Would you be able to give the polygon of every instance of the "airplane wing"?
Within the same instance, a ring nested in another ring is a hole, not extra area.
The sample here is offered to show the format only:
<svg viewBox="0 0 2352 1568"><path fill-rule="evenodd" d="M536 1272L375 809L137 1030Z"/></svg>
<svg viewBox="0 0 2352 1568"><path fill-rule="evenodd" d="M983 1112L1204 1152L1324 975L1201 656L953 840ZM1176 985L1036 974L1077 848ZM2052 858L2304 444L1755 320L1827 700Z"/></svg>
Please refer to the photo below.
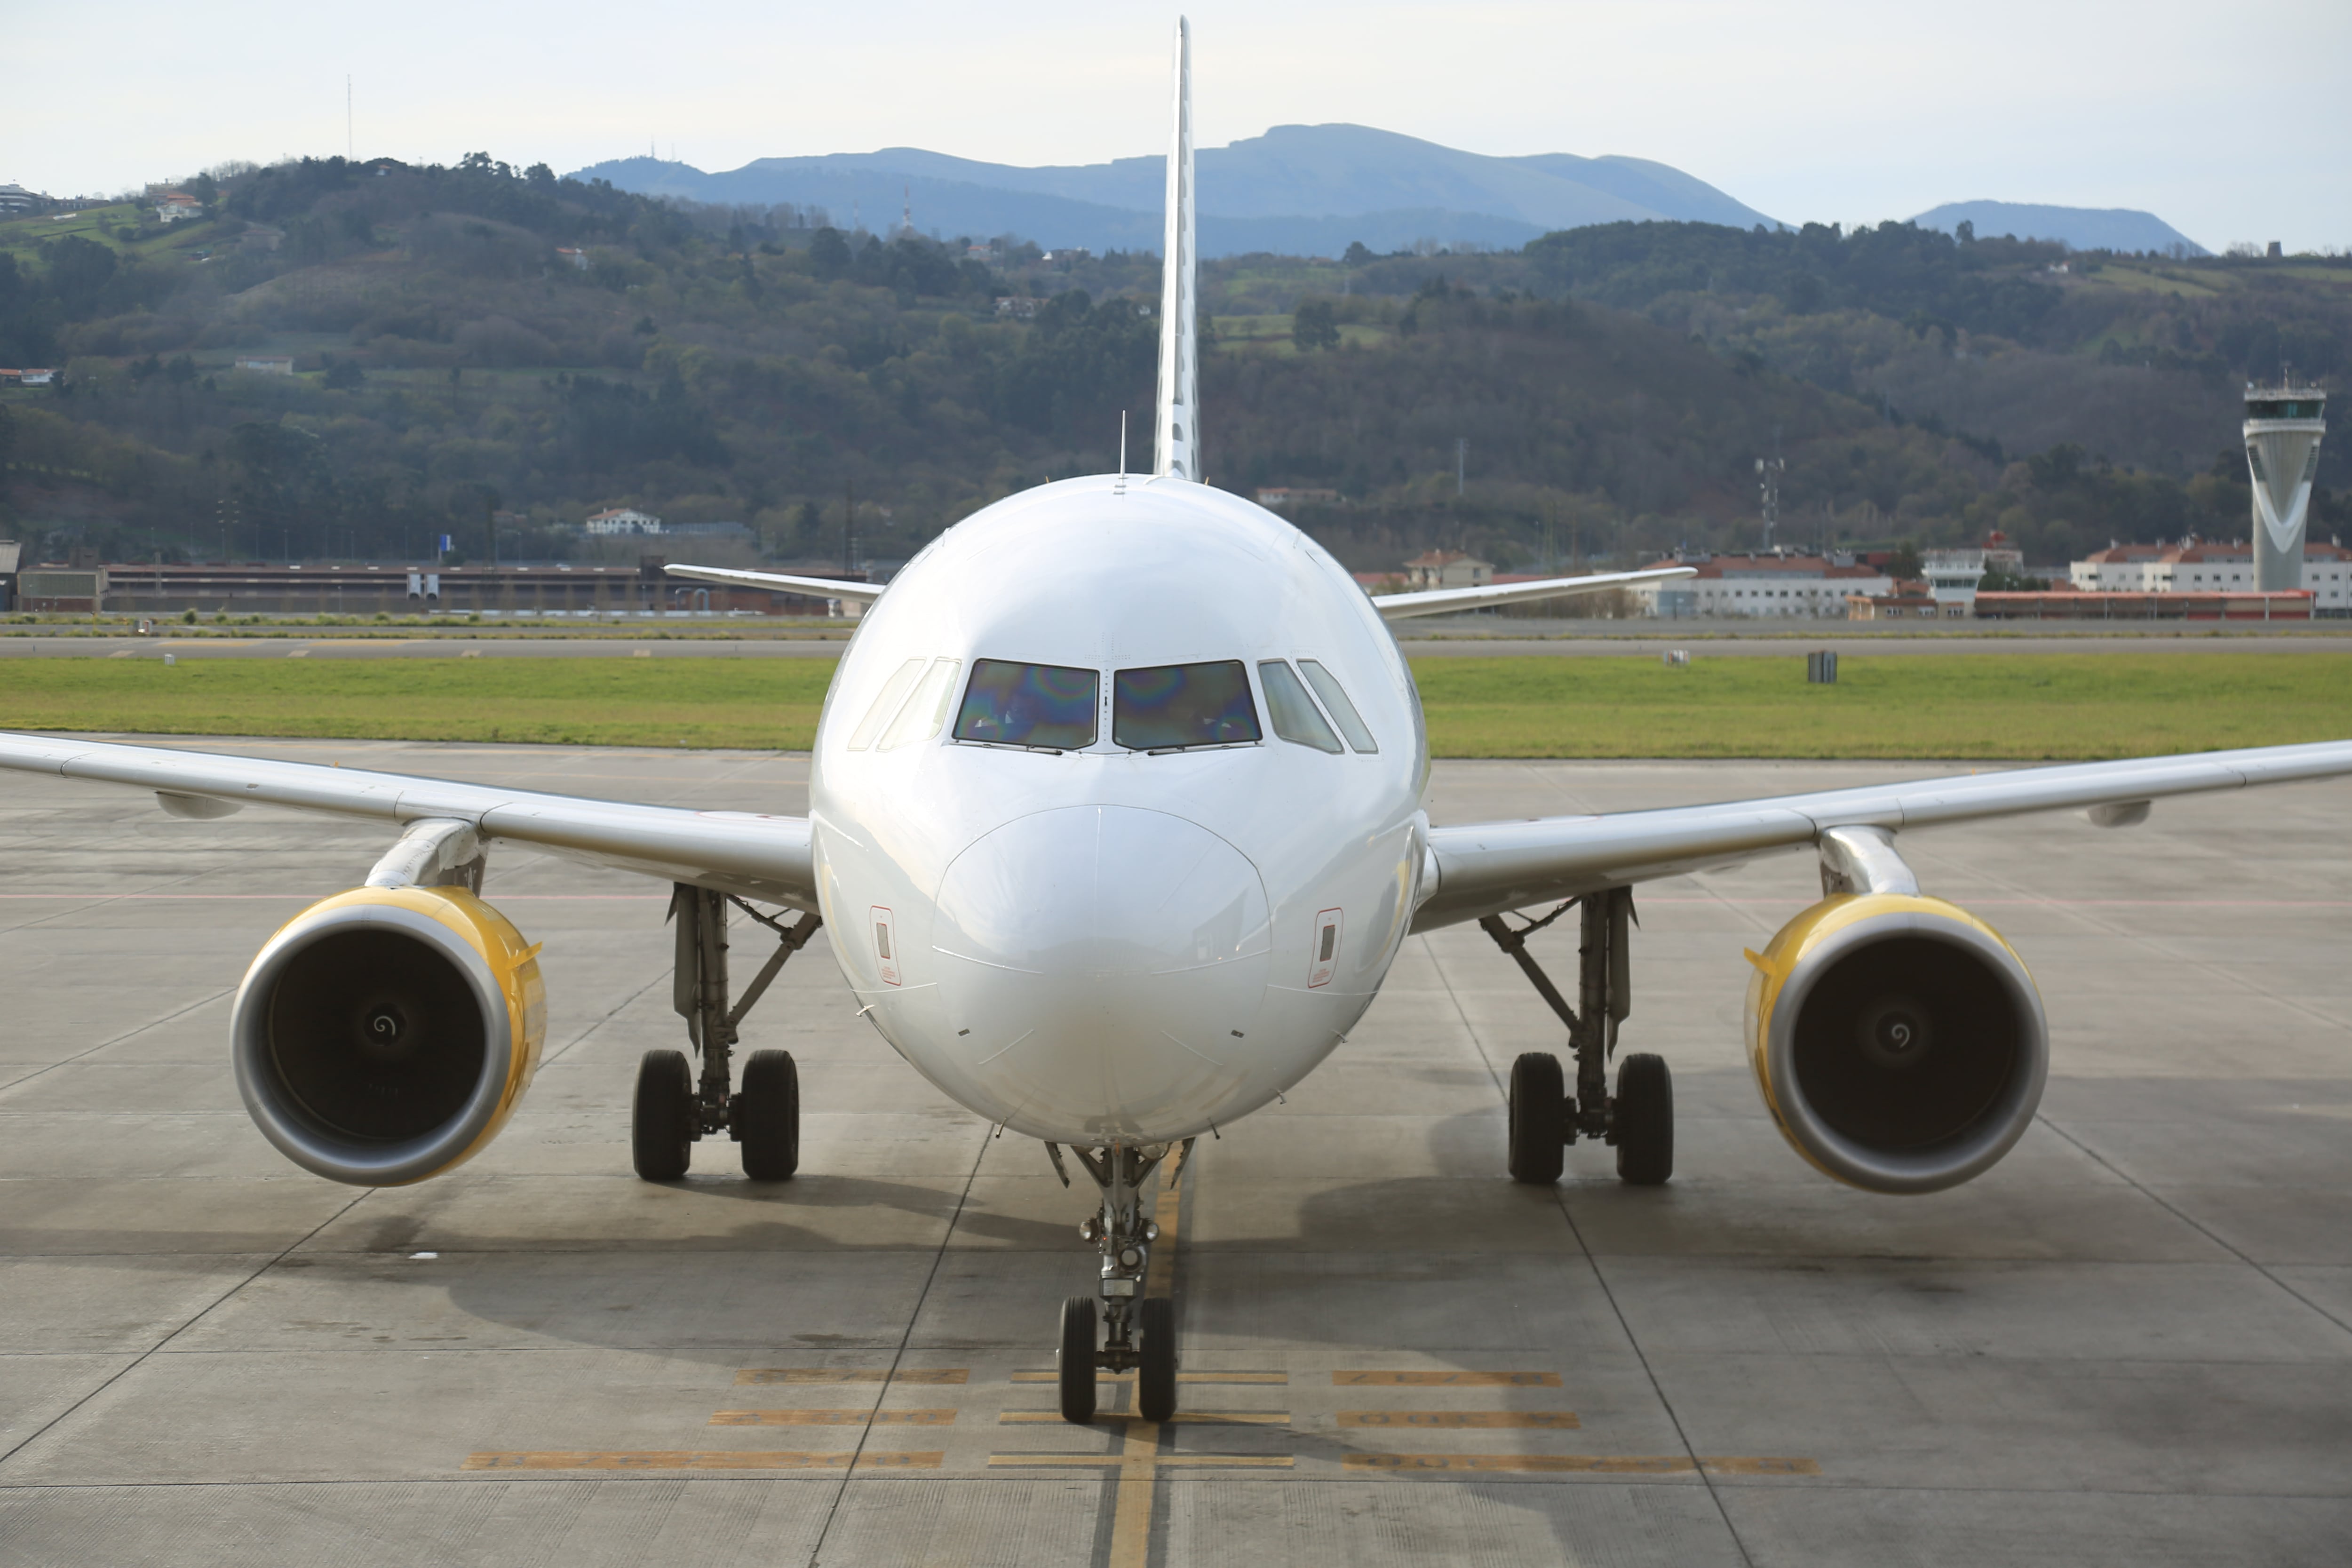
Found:
<svg viewBox="0 0 2352 1568"><path fill-rule="evenodd" d="M878 598L887 585L754 571L674 564L665 567L668 574L688 579L757 587L821 598L831 598L869 603Z"/></svg>
<svg viewBox="0 0 2352 1568"><path fill-rule="evenodd" d="M1452 589L1442 589L1373 595L1373 602L1385 620L1393 621L1411 617L1582 594L1697 574L1694 568L1681 566Z"/></svg>
<svg viewBox="0 0 2352 1568"><path fill-rule="evenodd" d="M1813 847L1831 827L1872 826L1895 831L2047 810L2086 808L2100 826L2122 826L2145 818L2148 803L2166 796L2352 774L2352 742L2336 742L1999 772L1654 811L1436 826L1430 833L1430 869L1412 930L1423 931L1592 891L1696 870L1726 868L1763 854Z"/></svg>
<svg viewBox="0 0 2352 1568"><path fill-rule="evenodd" d="M621 803L293 762L0 732L0 767L147 788L173 816L223 816L249 803L276 805L401 826L427 818L467 822L480 837L610 868L814 911L816 906L808 821L796 817Z"/></svg>

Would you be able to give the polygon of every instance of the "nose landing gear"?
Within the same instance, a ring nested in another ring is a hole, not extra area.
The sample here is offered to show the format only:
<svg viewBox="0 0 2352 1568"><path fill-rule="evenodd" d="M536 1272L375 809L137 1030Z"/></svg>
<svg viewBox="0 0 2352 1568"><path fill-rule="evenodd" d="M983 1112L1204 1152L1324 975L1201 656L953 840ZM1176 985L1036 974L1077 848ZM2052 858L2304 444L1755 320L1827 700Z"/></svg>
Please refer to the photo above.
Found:
<svg viewBox="0 0 2352 1568"><path fill-rule="evenodd" d="M1098 1249L1100 1315L1107 1331L1098 1343L1097 1300L1082 1295L1068 1298L1062 1310L1057 1372L1060 1411L1066 1422L1090 1423L1096 1411L1098 1372L1133 1372L1136 1376L1135 1413L1144 1421L1165 1422L1175 1415L1177 1359L1172 1302L1165 1297L1145 1297L1152 1246L1161 1234L1156 1221L1145 1217L1142 1195L1170 1145L1112 1145L1097 1150L1070 1149L1103 1192L1101 1211L1080 1224L1080 1235ZM1066 1185L1068 1179L1057 1145L1047 1143L1048 1153ZM1192 1144L1188 1139L1179 1148L1174 1174L1179 1176Z"/></svg>
<svg viewBox="0 0 2352 1568"><path fill-rule="evenodd" d="M1499 915L1483 918L1479 925L1518 964L1548 1005L1567 1024L1576 1068L1575 1092L1568 1094L1559 1061L1549 1053L1524 1053L1514 1062L1509 1087L1508 1170L1517 1182L1546 1185L1559 1179L1564 1165L1564 1147L1580 1137L1599 1139L1617 1148L1620 1180L1637 1185L1661 1185L1671 1177L1674 1153L1671 1077L1664 1060L1654 1054L1630 1054L1620 1066L1615 1096L1608 1093L1608 1062L1614 1054L1619 1024L1630 1014L1630 929L1634 921L1631 889L1619 888L1570 900L1541 919L1513 928ZM1573 908L1580 910L1579 1001L1572 1009L1527 950L1527 939Z"/></svg>
<svg viewBox="0 0 2352 1568"><path fill-rule="evenodd" d="M687 1173L694 1142L723 1131L740 1144L744 1173L751 1180L782 1180L797 1169L799 1099L796 1067L789 1052L769 1049L753 1052L744 1064L740 1092L732 1091L730 1068L740 1024L788 960L809 941L822 923L816 913L804 914L790 927L732 895L677 883L669 910L677 925L673 1006L687 1020L689 1043L703 1061L698 1085L683 1052L651 1050L642 1059L632 1110L633 1164L640 1178L650 1181L676 1180ZM727 931L730 904L775 933L779 944L738 1002L730 1006Z"/></svg>

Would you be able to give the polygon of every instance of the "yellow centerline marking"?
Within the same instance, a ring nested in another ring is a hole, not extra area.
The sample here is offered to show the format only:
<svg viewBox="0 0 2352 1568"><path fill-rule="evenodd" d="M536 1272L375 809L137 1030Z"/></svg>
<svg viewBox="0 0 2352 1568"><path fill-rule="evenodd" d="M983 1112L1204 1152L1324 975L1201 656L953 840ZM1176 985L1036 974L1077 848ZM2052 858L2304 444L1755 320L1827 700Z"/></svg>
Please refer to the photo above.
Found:
<svg viewBox="0 0 2352 1568"><path fill-rule="evenodd" d="M1335 1418L1340 1427L1577 1429L1581 1426L1575 1413L1563 1411L1440 1411L1370 1410L1339 1412Z"/></svg>
<svg viewBox="0 0 2352 1568"><path fill-rule="evenodd" d="M1331 1373L1334 1386L1561 1387L1560 1374L1549 1372L1484 1371L1414 1371L1343 1370Z"/></svg>
<svg viewBox="0 0 2352 1568"><path fill-rule="evenodd" d="M858 1468L937 1469L943 1463L944 1452L867 1451L861 1456L854 1452L719 1450L716 1451L555 1451L484 1452L468 1455L461 1467L467 1470L543 1470L564 1469L659 1471L682 1470L834 1469Z"/></svg>
<svg viewBox="0 0 2352 1568"><path fill-rule="evenodd" d="M709 1425L752 1426L879 1426L900 1425L936 1426L951 1425L958 1415L954 1409L869 1410L855 1408L847 1409L765 1410L723 1410L714 1413Z"/></svg>
<svg viewBox="0 0 2352 1568"><path fill-rule="evenodd" d="M1411 1472L1485 1471L1663 1475L1696 1473L1703 1468L1709 1475L1820 1475L1819 1462L1809 1458L1771 1457L1611 1456L1528 1455L1358 1454L1343 1456L1343 1468Z"/></svg>
<svg viewBox="0 0 2352 1568"><path fill-rule="evenodd" d="M783 1384L963 1384L969 1381L969 1368L900 1368L895 1374L887 1369L806 1368L754 1368L737 1371L733 1382L739 1385Z"/></svg>

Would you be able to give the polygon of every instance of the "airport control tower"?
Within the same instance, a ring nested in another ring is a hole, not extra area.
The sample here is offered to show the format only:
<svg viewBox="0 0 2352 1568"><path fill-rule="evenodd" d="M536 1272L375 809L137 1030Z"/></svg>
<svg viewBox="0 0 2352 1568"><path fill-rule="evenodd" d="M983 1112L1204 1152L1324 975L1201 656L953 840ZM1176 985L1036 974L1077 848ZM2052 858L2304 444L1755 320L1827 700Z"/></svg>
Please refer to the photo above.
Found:
<svg viewBox="0 0 2352 1568"><path fill-rule="evenodd" d="M2293 385L2291 375L2275 387L2248 386L2245 393L2244 440L2252 485L2252 542L2256 591L2273 592L2300 590L2306 521L2325 426L2325 392L2315 387Z"/></svg>

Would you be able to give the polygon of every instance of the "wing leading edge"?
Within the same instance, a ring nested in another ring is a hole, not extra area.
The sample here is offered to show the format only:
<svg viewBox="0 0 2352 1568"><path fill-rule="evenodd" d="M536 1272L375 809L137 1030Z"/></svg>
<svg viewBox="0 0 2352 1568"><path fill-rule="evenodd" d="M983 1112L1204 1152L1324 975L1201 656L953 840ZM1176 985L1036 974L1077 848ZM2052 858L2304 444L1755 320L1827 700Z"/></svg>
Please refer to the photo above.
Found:
<svg viewBox="0 0 2352 1568"><path fill-rule="evenodd" d="M1432 827L1430 872L1412 929L1423 931L1617 886L1736 864L1763 854L1811 847L1828 828L1857 825L1900 830L2043 811L2131 805L2175 795L2352 774L2352 741L2010 771L1719 804L1580 817L1547 818Z"/></svg>
<svg viewBox="0 0 2352 1568"><path fill-rule="evenodd" d="M604 867L696 885L808 910L816 908L809 826L806 818L705 811L509 790L414 776L208 752L0 732L0 767L152 789L174 816L217 816L248 802L399 825L428 819L466 821L482 837Z"/></svg>
<svg viewBox="0 0 2352 1568"><path fill-rule="evenodd" d="M1373 596L1373 603L1385 620L1393 621L1412 617L1596 592L1697 574L1691 567L1673 567L1449 589L1426 590Z"/></svg>

